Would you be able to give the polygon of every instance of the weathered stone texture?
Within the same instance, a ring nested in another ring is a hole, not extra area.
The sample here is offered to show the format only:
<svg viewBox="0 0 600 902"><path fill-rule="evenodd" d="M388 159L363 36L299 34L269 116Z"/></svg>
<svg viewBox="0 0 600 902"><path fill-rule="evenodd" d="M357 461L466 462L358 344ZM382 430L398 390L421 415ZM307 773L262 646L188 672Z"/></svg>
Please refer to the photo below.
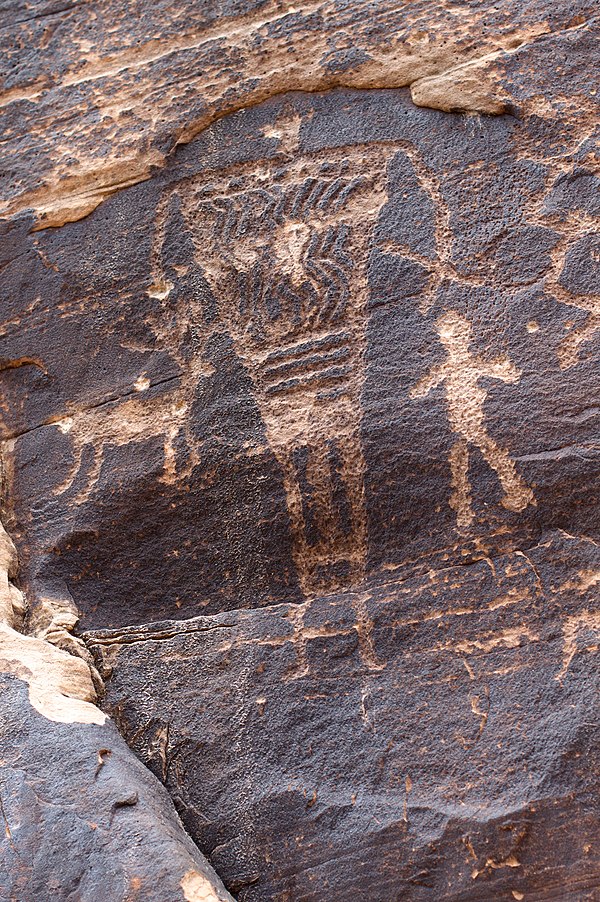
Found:
<svg viewBox="0 0 600 902"><path fill-rule="evenodd" d="M113 724L95 704L97 673L82 642L69 636L57 610L51 629L25 636L23 596L11 581L16 571L16 549L0 523L0 678L2 703L0 707L0 746L3 754L0 778L0 818L5 838L0 848L0 898L14 902L49 900L146 899L156 902L185 899L189 902L228 902L229 894L183 828L165 789L133 755ZM56 645L67 642L69 652Z"/></svg>
<svg viewBox="0 0 600 902"><path fill-rule="evenodd" d="M534 548L400 582L389 580L364 592L324 597L298 606L277 606L259 614L246 612L95 634L108 676L106 704L135 750L169 789L186 824L238 899L341 900L357 895L378 902L394 899L510 899L512 890L532 899L595 899L600 871L596 845L598 779L589 773L596 756L598 683L594 663L600 616L588 568L599 569L599 547L560 533Z"/></svg>
<svg viewBox="0 0 600 902"><path fill-rule="evenodd" d="M12 676L2 675L1 735L3 764L2 789L2 817L5 835L0 856L0 898L8 900L79 900L83 901L144 899L153 902L177 902L184 899L223 902L232 900L183 828L167 794L158 781L132 755L112 723L96 724L56 721L31 709L24 682Z"/></svg>
<svg viewBox="0 0 600 902"><path fill-rule="evenodd" d="M51 886L54 899L227 899L203 852L240 902L337 902L343 900L593 900L599 894L597 741L600 542L598 52L597 5L583 0L547 3L317 2L248 2L223 4L8 4L2 14L5 76L0 101L3 219L0 225L0 420L3 520L19 551L0 566L0 654L4 683L2 756L11 774L2 797L7 834L5 899L30 902ZM53 719L63 694L94 712L86 721ZM133 753L97 706L97 694ZM74 853L63 863L64 836Z"/></svg>

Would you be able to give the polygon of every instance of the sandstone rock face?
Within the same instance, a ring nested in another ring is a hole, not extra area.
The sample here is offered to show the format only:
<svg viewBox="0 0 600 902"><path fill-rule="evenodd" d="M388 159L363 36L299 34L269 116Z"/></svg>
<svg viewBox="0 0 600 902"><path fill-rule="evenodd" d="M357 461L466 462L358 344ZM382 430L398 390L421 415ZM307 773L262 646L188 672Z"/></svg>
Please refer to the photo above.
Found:
<svg viewBox="0 0 600 902"><path fill-rule="evenodd" d="M0 658L3 687L1 755L9 775L1 794L7 841L0 891L7 900L236 899L245 902L597 899L600 888L598 833L599 455L600 209L598 171L598 23L593 2L487 3L308 2L299 6L250 0L223 4L14 5L5 10L3 220L0 226L2 517L9 536L0 535Z"/></svg>
<svg viewBox="0 0 600 902"><path fill-rule="evenodd" d="M0 651L2 776L0 806L4 837L0 853L0 896L3 900L74 899L91 902L98 899L199 900L206 902L226 902L232 898L182 827L168 794L155 777L134 757L113 724L95 704L94 667L77 655L55 646L60 631L56 617L53 641L33 635L24 635L22 594L10 581L16 565L16 549L0 525L0 599L3 608L0 623Z"/></svg>

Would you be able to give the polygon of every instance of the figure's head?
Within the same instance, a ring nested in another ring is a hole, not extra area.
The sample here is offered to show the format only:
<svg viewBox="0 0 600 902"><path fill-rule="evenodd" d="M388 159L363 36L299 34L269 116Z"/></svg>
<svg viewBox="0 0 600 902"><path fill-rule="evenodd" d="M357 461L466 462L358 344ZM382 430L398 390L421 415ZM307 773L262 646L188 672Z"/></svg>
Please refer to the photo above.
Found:
<svg viewBox="0 0 600 902"><path fill-rule="evenodd" d="M280 225L272 239L272 247L277 261L283 273L289 275L294 285L300 285L307 277L306 266L304 257L311 238L314 234L308 224L304 222L290 220Z"/></svg>
<svg viewBox="0 0 600 902"><path fill-rule="evenodd" d="M472 338L471 324L455 310L449 310L436 320L436 330L444 346L448 348L460 347L464 348L468 346Z"/></svg>

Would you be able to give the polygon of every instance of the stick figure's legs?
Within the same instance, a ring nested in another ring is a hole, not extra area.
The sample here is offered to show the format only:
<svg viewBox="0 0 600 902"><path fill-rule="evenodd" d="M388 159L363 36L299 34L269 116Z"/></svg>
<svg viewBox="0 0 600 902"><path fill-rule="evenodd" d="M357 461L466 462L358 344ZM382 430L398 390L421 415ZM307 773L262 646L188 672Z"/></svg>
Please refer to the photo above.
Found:
<svg viewBox="0 0 600 902"><path fill-rule="evenodd" d="M474 444L478 447L487 463L497 474L505 494L501 504L510 511L519 512L535 502L533 493L518 473L515 465L506 450L497 445L495 441L483 430Z"/></svg>
<svg viewBox="0 0 600 902"><path fill-rule="evenodd" d="M449 500L449 506L456 511L458 529L468 528L474 520L474 515L472 507L470 485L468 477L469 461L468 445L466 440L461 438L452 446L449 457L452 477L451 481L453 492Z"/></svg>

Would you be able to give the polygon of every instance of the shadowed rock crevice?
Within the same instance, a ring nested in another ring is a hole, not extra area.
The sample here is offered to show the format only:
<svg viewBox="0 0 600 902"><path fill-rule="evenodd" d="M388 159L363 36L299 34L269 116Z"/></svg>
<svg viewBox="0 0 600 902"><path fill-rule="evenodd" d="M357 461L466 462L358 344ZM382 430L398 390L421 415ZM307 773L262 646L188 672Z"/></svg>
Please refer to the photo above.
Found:
<svg viewBox="0 0 600 902"><path fill-rule="evenodd" d="M225 902L232 899L183 828L164 789L142 764L138 762L107 716L97 706L96 690L90 669L91 659L84 644L67 633L64 611L56 611L51 627L41 633L24 633L25 599L11 581L17 574L16 549L0 523L0 681L3 687L0 723L3 778L0 793L0 812L4 825L0 893L2 899L127 899L140 892L145 899Z"/></svg>

